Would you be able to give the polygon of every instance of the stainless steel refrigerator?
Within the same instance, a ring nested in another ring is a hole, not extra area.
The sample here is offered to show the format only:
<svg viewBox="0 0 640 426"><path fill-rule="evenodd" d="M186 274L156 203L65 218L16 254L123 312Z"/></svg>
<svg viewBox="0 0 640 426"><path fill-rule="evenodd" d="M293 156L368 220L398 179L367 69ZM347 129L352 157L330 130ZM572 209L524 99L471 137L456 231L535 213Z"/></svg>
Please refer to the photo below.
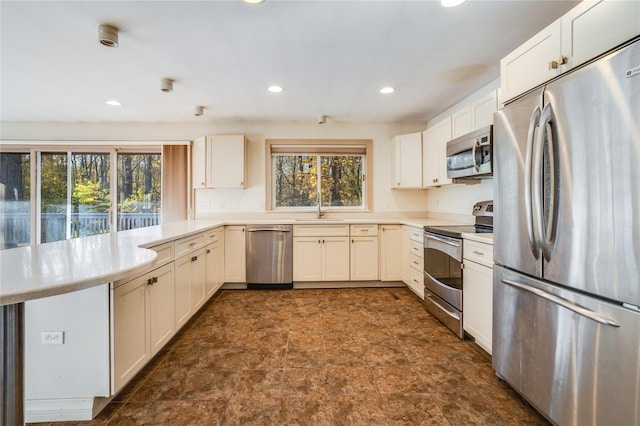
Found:
<svg viewBox="0 0 640 426"><path fill-rule="evenodd" d="M561 425L640 425L640 38L625 46L563 76L508 104L494 116L494 273L493 366L498 376L504 379L552 422Z"/></svg>

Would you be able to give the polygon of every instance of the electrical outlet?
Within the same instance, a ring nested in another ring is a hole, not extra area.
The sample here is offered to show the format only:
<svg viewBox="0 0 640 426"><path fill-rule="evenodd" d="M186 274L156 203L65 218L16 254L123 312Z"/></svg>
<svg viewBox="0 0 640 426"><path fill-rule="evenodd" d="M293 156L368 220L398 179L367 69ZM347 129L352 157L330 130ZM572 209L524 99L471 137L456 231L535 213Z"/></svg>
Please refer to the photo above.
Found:
<svg viewBox="0 0 640 426"><path fill-rule="evenodd" d="M435 200L437 201L434 201L434 206L438 207L440 205L440 201L439 200Z"/></svg>
<svg viewBox="0 0 640 426"><path fill-rule="evenodd" d="M64 331L42 331L41 334L41 344L64 344Z"/></svg>

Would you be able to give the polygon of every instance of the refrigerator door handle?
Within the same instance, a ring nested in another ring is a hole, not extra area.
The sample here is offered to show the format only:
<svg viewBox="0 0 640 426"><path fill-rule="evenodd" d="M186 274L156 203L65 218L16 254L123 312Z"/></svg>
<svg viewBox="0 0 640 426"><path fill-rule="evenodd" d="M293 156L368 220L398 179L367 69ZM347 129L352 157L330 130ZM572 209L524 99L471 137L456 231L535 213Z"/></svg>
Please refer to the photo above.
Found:
<svg viewBox="0 0 640 426"><path fill-rule="evenodd" d="M533 222L532 189L533 156L535 141L535 131L538 126L541 112L540 107L536 106L531 115L527 136L527 148L526 148L524 192L525 211L530 249L536 261L539 257L539 248L534 230Z"/></svg>
<svg viewBox="0 0 640 426"><path fill-rule="evenodd" d="M549 184L550 192L548 211L549 213L547 223L543 223L543 214L544 208L542 196L542 187L535 191L538 198L538 226L540 238L540 245L544 259L550 261L555 231L555 199L556 195L555 186L555 181L556 175L555 164L554 143L551 122L552 108L550 103L546 103L548 104L543 108L540 119L540 124L541 130L538 135L538 147L540 156L539 160L540 162L536 167L537 172L541 175L542 179L547 179L547 174L542 173L544 145L545 138L548 144L549 166L548 182L543 182ZM535 178L538 185L544 184L540 178Z"/></svg>
<svg viewBox="0 0 640 426"><path fill-rule="evenodd" d="M545 239L543 219L543 196L542 192L543 186L543 173L544 145L546 130L546 125L550 119L551 107L548 102L544 107L541 113L538 124L540 128L536 137L533 150L532 181L532 205L534 228L534 235L536 235L536 241L538 246L541 250L545 259L548 260L545 244Z"/></svg>
<svg viewBox="0 0 640 426"><path fill-rule="evenodd" d="M501 282L513 287L533 294L546 300L556 304L587 318L602 324L616 327L620 327L619 323L608 317L602 314L584 307L564 298L540 289L510 280L502 278Z"/></svg>

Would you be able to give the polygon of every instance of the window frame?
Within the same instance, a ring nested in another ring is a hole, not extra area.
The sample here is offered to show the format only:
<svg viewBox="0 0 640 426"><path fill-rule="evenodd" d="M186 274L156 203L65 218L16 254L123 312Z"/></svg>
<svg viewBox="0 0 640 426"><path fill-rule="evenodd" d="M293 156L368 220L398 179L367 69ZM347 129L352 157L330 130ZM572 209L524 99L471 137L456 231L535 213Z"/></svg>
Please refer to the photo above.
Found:
<svg viewBox="0 0 640 426"><path fill-rule="evenodd" d="M369 139L341 139L337 140L317 139L266 139L265 144L265 210L276 212L304 212L315 211L317 207L275 207L274 199L273 152L274 146L291 146L292 151L299 147L305 150L305 154L316 156L327 156L326 152L321 152L333 147L342 150L349 147L354 147L364 148L364 154L353 154L364 156L363 164L364 168L363 179L363 203L363 207L339 206L323 206L323 211L347 213L352 212L362 213L372 211L373 201L373 141ZM319 147L318 152L313 152L313 147Z"/></svg>

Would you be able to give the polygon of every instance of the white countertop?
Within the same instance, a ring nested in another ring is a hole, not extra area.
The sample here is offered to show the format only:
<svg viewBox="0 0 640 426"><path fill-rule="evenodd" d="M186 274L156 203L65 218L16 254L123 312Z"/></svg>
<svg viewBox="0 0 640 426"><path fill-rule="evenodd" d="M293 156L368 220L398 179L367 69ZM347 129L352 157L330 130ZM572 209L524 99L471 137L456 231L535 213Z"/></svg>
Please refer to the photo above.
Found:
<svg viewBox="0 0 640 426"><path fill-rule="evenodd" d="M222 225L240 225L256 223L307 225L317 224L354 223L401 224L418 227L460 224L451 221L417 218L399 219L387 218L381 219L356 219L284 220L280 219L224 220L210 219L182 221L156 226L55 242L0 251L0 305L6 305L80 290L118 280L137 273L143 273L151 267L157 255L154 251L143 248L160 244Z"/></svg>
<svg viewBox="0 0 640 426"><path fill-rule="evenodd" d="M466 239L484 243L493 245L493 234L491 233L462 233L463 240L464 239Z"/></svg>

